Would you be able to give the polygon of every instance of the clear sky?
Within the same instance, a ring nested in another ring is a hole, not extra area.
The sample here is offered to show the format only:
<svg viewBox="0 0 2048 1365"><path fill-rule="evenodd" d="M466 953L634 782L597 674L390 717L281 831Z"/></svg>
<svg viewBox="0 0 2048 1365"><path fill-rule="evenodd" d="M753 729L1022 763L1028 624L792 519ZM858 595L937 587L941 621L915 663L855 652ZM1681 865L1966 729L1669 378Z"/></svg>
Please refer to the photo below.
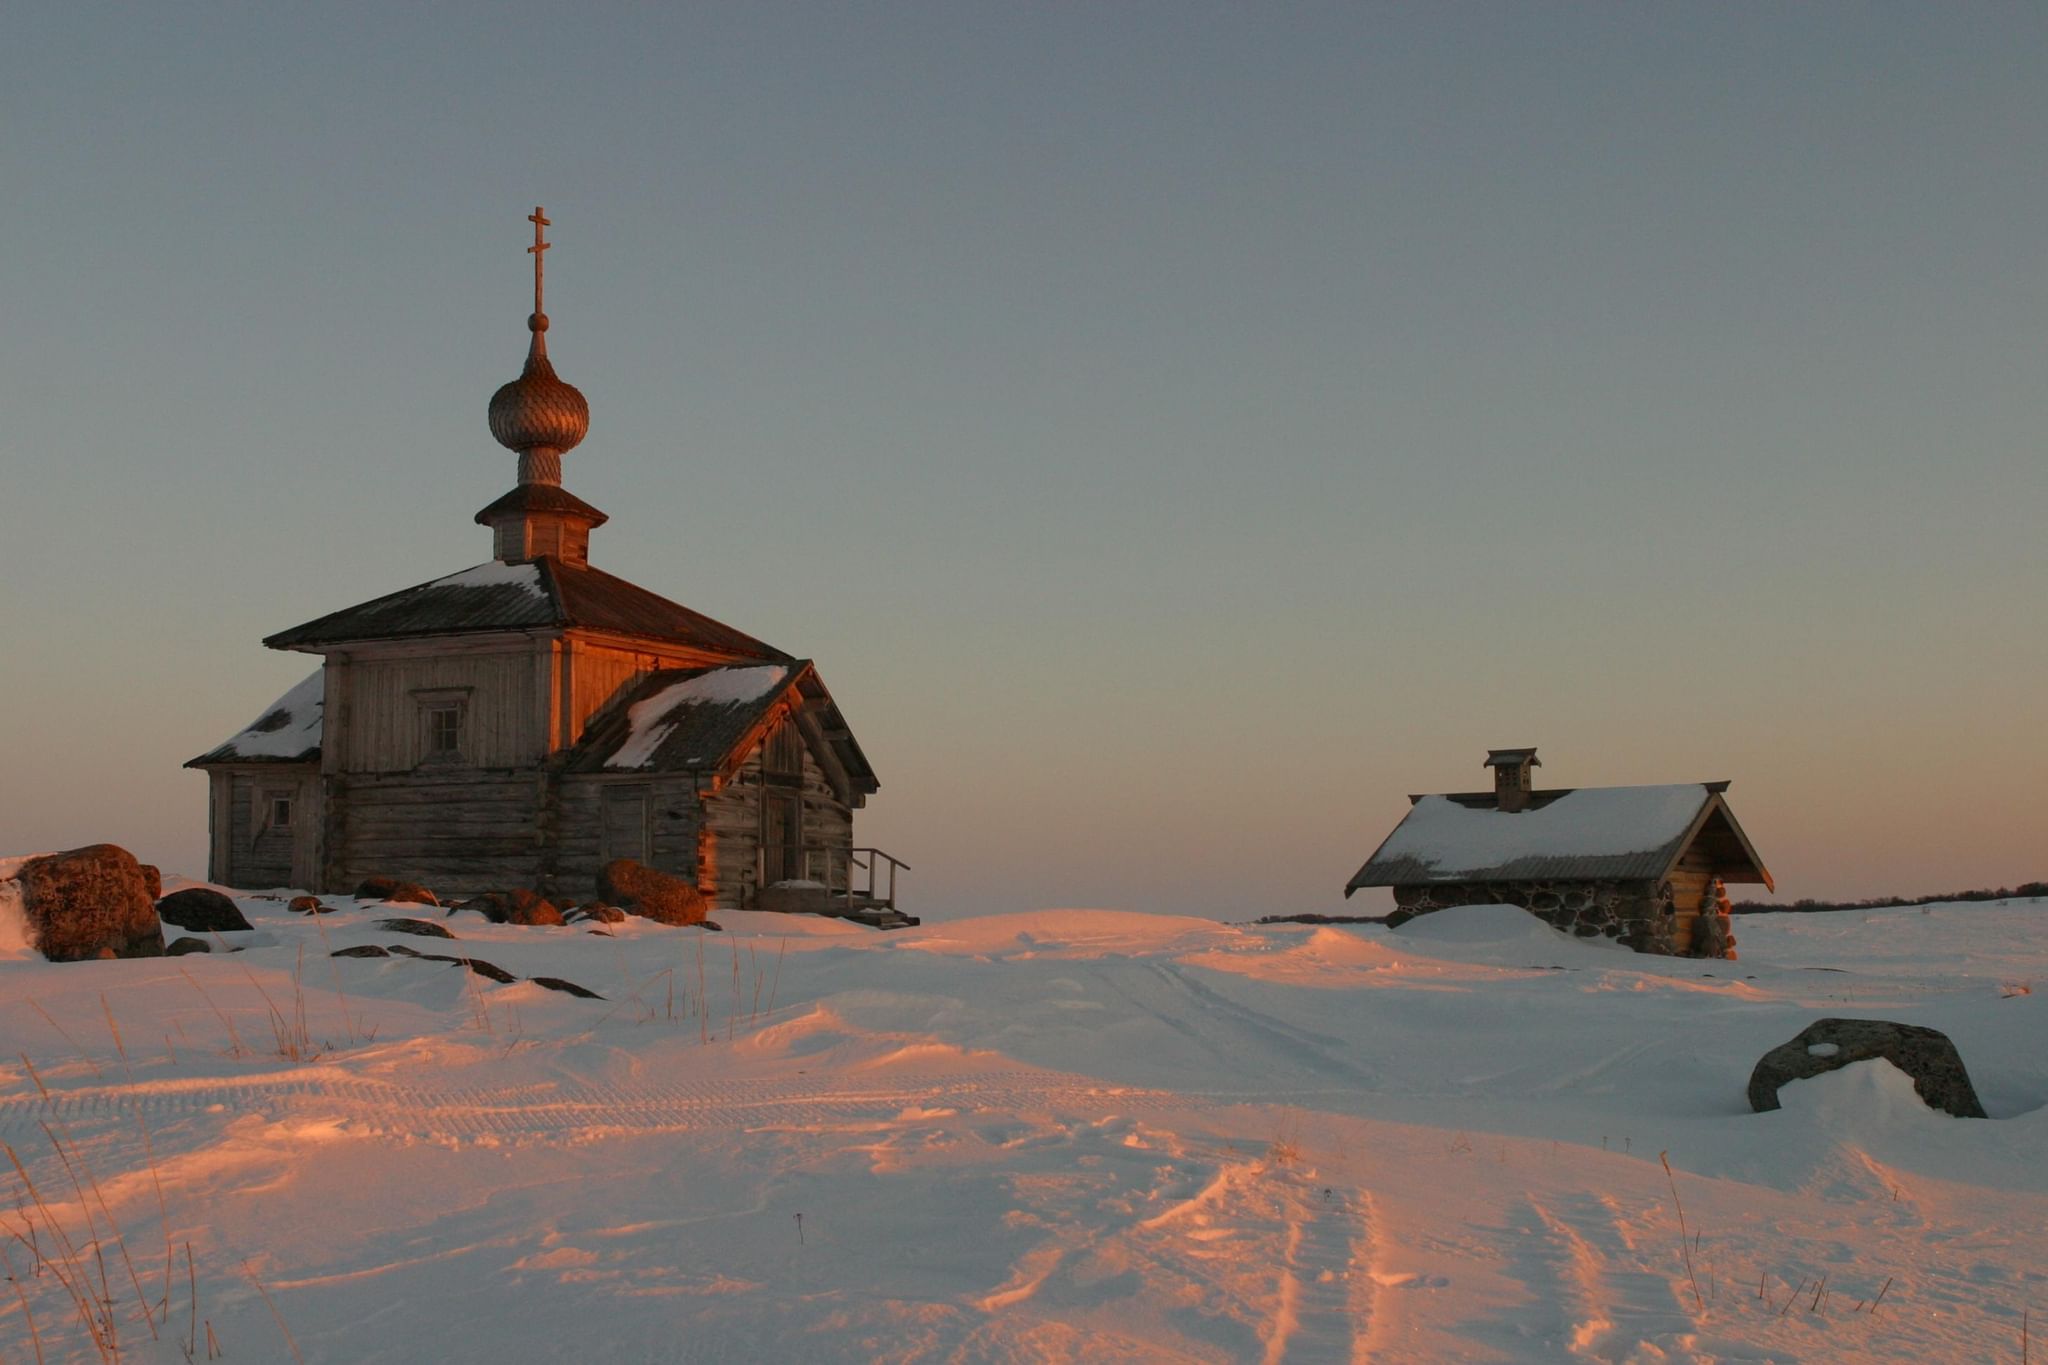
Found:
<svg viewBox="0 0 2048 1365"><path fill-rule="evenodd" d="M551 353L594 410L564 481L614 518L593 537L594 562L819 663L884 782L856 832L912 863L911 909L1097 904L1212 914L1344 909L1340 888L1417 792L1478 787L1486 747L1538 744L1554 785L1734 779L1731 801L1789 897L1927 892L2048 875L2048 535L2048 10L2036 5L268 5L14 6L0 50L0 754L0 853L117 840L174 870L204 870L204 778L178 766L253 718L316 661L262 649L263 634L489 557L473 512L513 483L482 414L524 355L530 209L548 207Z"/></svg>

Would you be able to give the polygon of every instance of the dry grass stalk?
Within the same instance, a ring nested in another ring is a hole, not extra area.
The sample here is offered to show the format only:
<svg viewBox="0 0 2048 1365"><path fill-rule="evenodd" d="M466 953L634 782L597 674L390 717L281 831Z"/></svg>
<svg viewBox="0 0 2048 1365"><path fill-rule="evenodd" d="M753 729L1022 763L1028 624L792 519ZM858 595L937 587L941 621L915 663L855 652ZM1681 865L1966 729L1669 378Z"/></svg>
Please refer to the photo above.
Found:
<svg viewBox="0 0 2048 1365"><path fill-rule="evenodd" d="M86 1181L104 1216L141 1307L152 1339L157 1339L158 1335L151 1307L125 1243L125 1237L105 1199L90 1165L78 1151L76 1141L71 1139L72 1155L67 1153L54 1132L45 1123L44 1128L77 1188L77 1178L73 1170L72 1154L77 1155L77 1167L85 1172ZM107 1294L107 1311L111 1318L111 1293L107 1288L104 1261L102 1256L100 1267L103 1293ZM92 1226L90 1209L87 1205L88 1226ZM96 1258L100 1254L95 1230ZM80 1198L83 1205L84 1198L81 1190ZM66 1129L66 1138L71 1137Z"/></svg>
<svg viewBox="0 0 2048 1365"><path fill-rule="evenodd" d="M245 1272L258 1291L280 1329L298 1365L304 1365L303 1357L282 1317L261 1281L254 1272L247 1260L242 1263Z"/></svg>
<svg viewBox="0 0 2048 1365"><path fill-rule="evenodd" d="M185 1255L188 1271L188 1291L190 1296L191 1316L185 1353L188 1362L192 1360L197 1350L197 1330L198 1324L196 1282L196 1275L190 1241L185 1242Z"/></svg>
<svg viewBox="0 0 2048 1365"><path fill-rule="evenodd" d="M231 1041L229 1055L238 1059L246 1055L248 1051L229 1017L222 1011L212 998L181 964L178 970L201 996L215 1016L223 1025Z"/></svg>
<svg viewBox="0 0 2048 1365"><path fill-rule="evenodd" d="M773 979L771 986L767 1010L769 1014L773 1013L779 989L779 982L788 940L788 935L780 937Z"/></svg>
<svg viewBox="0 0 2048 1365"><path fill-rule="evenodd" d="M697 974L699 982L700 1018L700 1043L707 1044L710 1040L708 1017L708 988L706 979L702 930L700 930L695 939Z"/></svg>
<svg viewBox="0 0 2048 1365"><path fill-rule="evenodd" d="M92 1304L89 1281L79 1266L77 1253L61 1223L57 1222L31 1180L24 1165L12 1146L0 1141L0 1149L5 1151L32 1203L54 1235L62 1259L43 1256L40 1264L49 1268L72 1299L76 1311L102 1360L118 1359L118 1352L102 1337L102 1323ZM79 1287L81 1281L85 1282L85 1291Z"/></svg>
<svg viewBox="0 0 2048 1365"><path fill-rule="evenodd" d="M1681 1254L1698 1308L1704 1313L1705 1300L1700 1290L1694 1268L1684 1215L1675 1182L1675 1175L1668 1160L1668 1152L1660 1152L1660 1160L1666 1171L1678 1217L1681 1233Z"/></svg>
<svg viewBox="0 0 2048 1365"><path fill-rule="evenodd" d="M87 1051L83 1049L39 1002L29 998L27 1003L86 1061L93 1071L96 1078L103 1078L103 1072L97 1063Z"/></svg>
<svg viewBox="0 0 2048 1365"><path fill-rule="evenodd" d="M356 1021L350 1014L348 1002L343 986L339 960L334 958L325 928L325 917L318 912L311 916L320 939L323 952L327 957L337 1000L348 1039L352 1047L360 1041Z"/></svg>
<svg viewBox="0 0 2048 1365"><path fill-rule="evenodd" d="M10 1282L14 1283L29 1333L37 1365L45 1365L39 1331L22 1281L4 1247L0 1245L0 1267L4 1267Z"/></svg>

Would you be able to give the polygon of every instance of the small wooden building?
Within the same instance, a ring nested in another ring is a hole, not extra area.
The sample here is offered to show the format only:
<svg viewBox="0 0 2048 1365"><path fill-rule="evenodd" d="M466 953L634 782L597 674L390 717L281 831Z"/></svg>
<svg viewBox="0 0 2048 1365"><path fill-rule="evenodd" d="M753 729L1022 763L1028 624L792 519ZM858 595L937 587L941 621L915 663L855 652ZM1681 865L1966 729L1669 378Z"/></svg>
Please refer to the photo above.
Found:
<svg viewBox="0 0 2048 1365"><path fill-rule="evenodd" d="M1734 958L1725 884L1774 883L1725 801L1728 781L1655 786L1535 790L1536 749L1491 750L1485 764L1495 775L1493 791L1410 796L1411 810L1346 886L1346 897L1363 887L1390 887L1396 902L1396 921L1452 905L1516 904L1568 933L1617 938L1641 952Z"/></svg>
<svg viewBox="0 0 2048 1365"><path fill-rule="evenodd" d="M187 764L210 774L211 880L230 885L345 891L375 873L419 881L448 894L531 886L559 896L587 897L603 864L624 856L695 881L716 907L755 906L780 882L786 898L893 905L897 860L853 844L852 817L879 783L816 666L590 565L589 536L607 517L561 487L561 459L588 431L586 400L552 371L540 303L541 215L537 209L532 337L523 374L491 398L488 423L495 438L518 455L518 485L476 515L493 532L493 560L320 617L264 640L269 647L320 655L322 666L237 735Z"/></svg>

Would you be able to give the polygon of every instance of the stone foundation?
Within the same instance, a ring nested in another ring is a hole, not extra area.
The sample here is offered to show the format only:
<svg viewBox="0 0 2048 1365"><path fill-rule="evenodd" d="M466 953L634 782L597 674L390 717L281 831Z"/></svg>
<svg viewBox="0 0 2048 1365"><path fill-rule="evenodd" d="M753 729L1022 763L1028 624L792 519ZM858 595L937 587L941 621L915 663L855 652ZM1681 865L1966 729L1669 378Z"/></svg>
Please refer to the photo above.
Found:
<svg viewBox="0 0 2048 1365"><path fill-rule="evenodd" d="M1393 888L1398 909L1388 919L1394 925L1417 915L1452 906L1476 904L1512 904L1524 909L1558 929L1582 937L1604 937L1617 940L1640 952L1676 955L1676 923L1670 886L1644 881L1531 880L1515 882L1405 886ZM1697 946L1721 948L1711 930L1694 934ZM1725 956L1725 949L1701 955ZM1702 916L1699 927L1704 928L1711 916Z"/></svg>

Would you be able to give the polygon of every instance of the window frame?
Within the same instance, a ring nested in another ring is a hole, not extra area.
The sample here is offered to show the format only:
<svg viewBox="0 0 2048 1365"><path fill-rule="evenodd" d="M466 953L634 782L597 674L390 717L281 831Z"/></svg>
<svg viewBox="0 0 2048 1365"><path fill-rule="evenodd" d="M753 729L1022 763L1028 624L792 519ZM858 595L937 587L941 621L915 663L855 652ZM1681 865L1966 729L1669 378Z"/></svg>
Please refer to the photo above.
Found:
<svg viewBox="0 0 2048 1365"><path fill-rule="evenodd" d="M418 758L415 766L460 765L468 763L469 713L473 689L468 687L414 689L411 694L415 705L415 741ZM437 740L445 734L453 740L449 747L437 747ZM443 725L439 720L452 715L452 720Z"/></svg>

